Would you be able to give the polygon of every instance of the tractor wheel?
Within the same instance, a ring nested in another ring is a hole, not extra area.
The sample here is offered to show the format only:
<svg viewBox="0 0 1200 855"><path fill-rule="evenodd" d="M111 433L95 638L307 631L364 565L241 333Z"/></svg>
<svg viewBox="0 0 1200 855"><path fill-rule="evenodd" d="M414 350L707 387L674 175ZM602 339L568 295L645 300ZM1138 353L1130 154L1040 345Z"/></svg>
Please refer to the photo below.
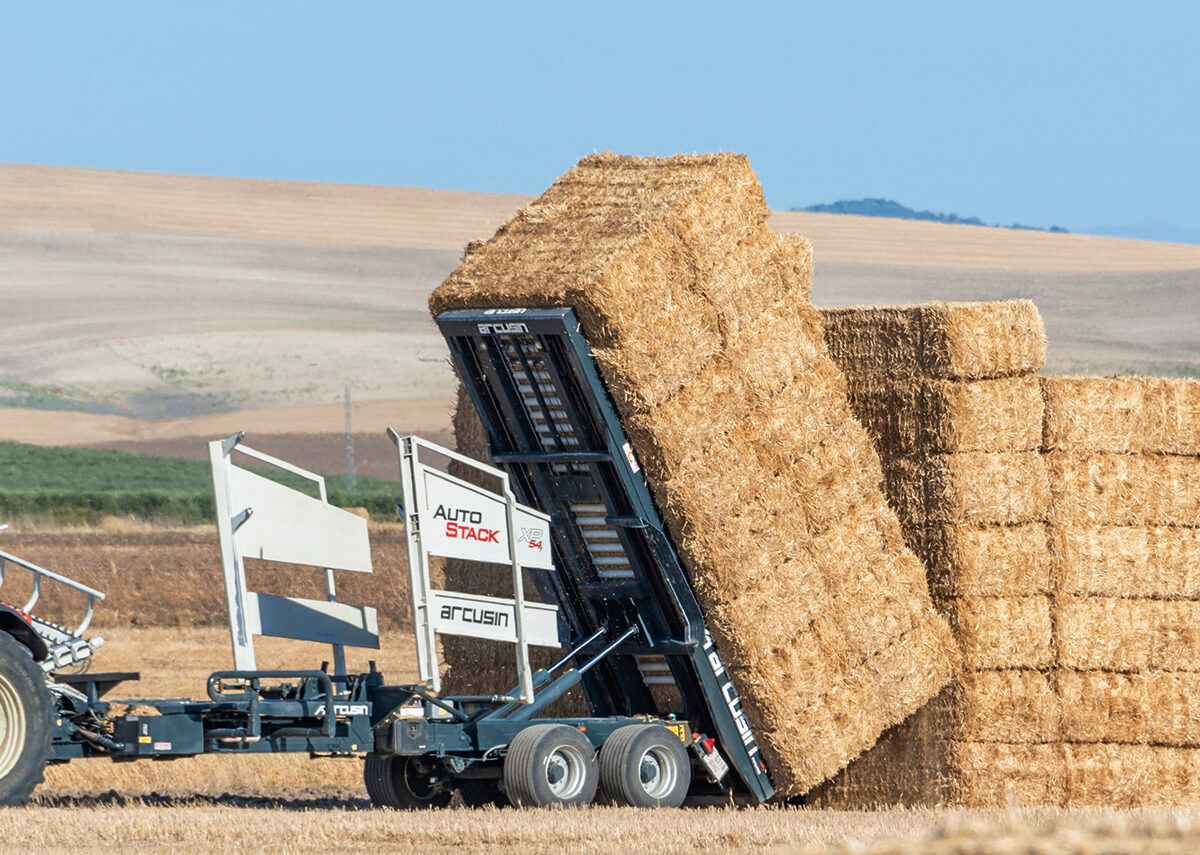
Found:
<svg viewBox="0 0 1200 855"><path fill-rule="evenodd" d="M6 632L0 632L0 805L17 805L25 803L43 778L43 772L51 750L53 706L44 673L34 661L28 649Z"/></svg>
<svg viewBox="0 0 1200 855"><path fill-rule="evenodd" d="M370 799L375 806L407 810L443 808L449 804L453 795L448 776L434 763L426 758L395 755L367 754L364 765L364 780Z"/></svg>
<svg viewBox="0 0 1200 855"><path fill-rule="evenodd" d="M578 805L589 805L595 797L599 777L594 748L590 741L575 728L564 725L532 725L519 732L509 745L503 768L505 792L514 805L532 807Z"/></svg>
<svg viewBox="0 0 1200 855"><path fill-rule="evenodd" d="M691 767L687 752L679 738L660 725L629 725L616 729L603 744L599 756L601 786L606 797L613 802L638 807L679 807L687 796L691 781Z"/></svg>

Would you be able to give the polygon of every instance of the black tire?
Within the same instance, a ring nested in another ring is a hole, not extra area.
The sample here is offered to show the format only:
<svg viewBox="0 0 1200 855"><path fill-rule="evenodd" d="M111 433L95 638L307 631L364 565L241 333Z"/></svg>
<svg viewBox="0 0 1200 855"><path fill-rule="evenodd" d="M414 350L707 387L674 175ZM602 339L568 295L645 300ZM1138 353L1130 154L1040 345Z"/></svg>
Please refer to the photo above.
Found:
<svg viewBox="0 0 1200 855"><path fill-rule="evenodd" d="M599 781L599 771L595 758L595 750L590 741L576 729L565 725L546 724L529 726L518 733L509 746L503 769L505 792L512 804L521 807L570 806L590 804L595 797Z"/></svg>
<svg viewBox="0 0 1200 855"><path fill-rule="evenodd" d="M407 810L444 808L450 803L453 794L448 777L431 761L425 758L394 755L367 754L364 765L364 780L370 799L375 806Z"/></svg>
<svg viewBox="0 0 1200 855"><path fill-rule="evenodd" d="M499 808L511 806L510 802L506 795L501 791L498 780L488 779L459 779L456 784L461 801L464 807L479 808L490 806Z"/></svg>
<svg viewBox="0 0 1200 855"><path fill-rule="evenodd" d="M691 767L687 751L677 736L660 725L628 725L615 730L603 744L599 756L601 786L606 797L615 803L641 807L679 807L686 800L691 781Z"/></svg>
<svg viewBox="0 0 1200 855"><path fill-rule="evenodd" d="M29 650L6 632L0 632L0 805L19 805L27 802L35 788L42 782L44 769L51 750L53 706L44 673L33 659Z"/></svg>

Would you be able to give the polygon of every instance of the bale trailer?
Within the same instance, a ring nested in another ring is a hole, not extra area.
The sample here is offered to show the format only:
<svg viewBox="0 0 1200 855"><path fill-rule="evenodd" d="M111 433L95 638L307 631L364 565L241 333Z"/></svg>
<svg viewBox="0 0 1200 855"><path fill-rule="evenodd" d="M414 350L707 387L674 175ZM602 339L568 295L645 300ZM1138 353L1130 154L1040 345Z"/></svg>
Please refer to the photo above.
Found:
<svg viewBox="0 0 1200 855"><path fill-rule="evenodd" d="M209 444L234 667L209 676L204 699L108 698L117 685L138 679L136 673L68 672L89 662L102 641L85 637L100 592L2 551L0 559L32 574L34 594L22 607L0 608L0 804L27 801L47 764L105 757L118 762L224 754L307 753L311 756L363 758L365 786L374 805L398 808L441 808L457 795L465 805L585 805L597 798L633 806L677 806L688 801L767 801L775 789L731 679L572 309L451 310L435 319L487 433L490 464L392 430L404 491L397 504L406 526L418 682L390 685L372 661L367 673L346 673L344 647L379 647L376 611L337 600L336 573L372 571L366 521L328 504L322 477L247 446L241 433ZM436 636L459 635L513 646L516 683L489 694L444 694ZM248 558L326 568L327 597L320 601L248 591L245 568ZM506 598L432 588L429 559L435 556L472 562L480 574L511 572L514 596ZM257 669L253 640L257 634L332 644L332 664L305 670ZM69 628L33 616L42 582L67 586L86 599L85 617ZM312 483L306 494L239 464L243 457ZM553 706L577 688L590 714L553 714ZM529 646L559 650L554 663L534 671ZM543 603L525 599L524 572L535 578Z"/></svg>

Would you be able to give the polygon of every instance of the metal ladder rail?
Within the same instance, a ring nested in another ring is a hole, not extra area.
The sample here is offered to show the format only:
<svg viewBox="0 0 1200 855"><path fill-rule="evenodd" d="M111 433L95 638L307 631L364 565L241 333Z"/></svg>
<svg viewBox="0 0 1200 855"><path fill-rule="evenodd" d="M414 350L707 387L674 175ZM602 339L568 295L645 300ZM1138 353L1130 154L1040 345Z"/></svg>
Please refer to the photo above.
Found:
<svg viewBox="0 0 1200 855"><path fill-rule="evenodd" d="M104 593L0 549L0 586L6 579L6 566L8 562L29 572L33 580L32 590L28 600L17 609L29 617L32 628L47 644L47 656L42 664L43 670L52 670L81 662L91 657L95 650L104 643L102 637L87 639L83 637L92 622L96 601L105 599ZM62 626L33 613L40 598L44 579L64 586L86 596L85 614L75 627Z"/></svg>

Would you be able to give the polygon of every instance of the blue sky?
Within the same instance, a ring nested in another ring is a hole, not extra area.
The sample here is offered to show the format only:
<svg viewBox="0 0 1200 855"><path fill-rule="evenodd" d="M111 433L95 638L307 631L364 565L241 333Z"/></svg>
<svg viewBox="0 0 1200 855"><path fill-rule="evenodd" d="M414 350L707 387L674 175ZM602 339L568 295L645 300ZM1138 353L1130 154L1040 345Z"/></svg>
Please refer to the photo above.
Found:
<svg viewBox="0 0 1200 855"><path fill-rule="evenodd" d="M4 82L0 160L112 168L536 193L583 153L604 149L647 154L723 149L748 152L776 208L871 194L995 221L1083 227L1130 224L1147 218L1200 229L1200 4L1003 3L577 4L227 3L113 2L10 5L0 32L0 69Z"/></svg>

